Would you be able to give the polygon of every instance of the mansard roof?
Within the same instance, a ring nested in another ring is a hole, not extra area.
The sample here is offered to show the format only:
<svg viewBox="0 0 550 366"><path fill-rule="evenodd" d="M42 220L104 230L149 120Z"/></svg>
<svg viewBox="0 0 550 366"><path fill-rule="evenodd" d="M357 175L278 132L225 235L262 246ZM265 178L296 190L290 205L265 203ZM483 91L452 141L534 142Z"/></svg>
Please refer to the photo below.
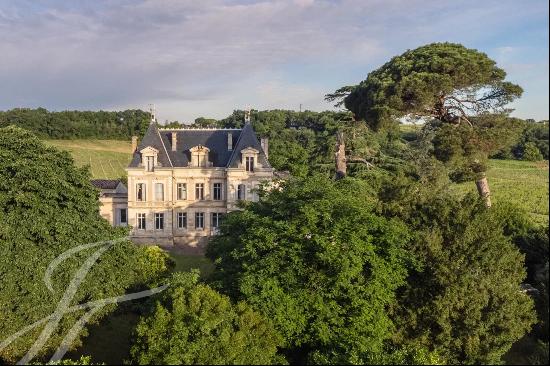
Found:
<svg viewBox="0 0 550 366"><path fill-rule="evenodd" d="M157 123L152 123L149 127L143 139L134 153L129 167L138 167L141 161L141 157L139 151L149 146L158 150L157 161L164 167L187 167L191 159L190 149L196 146L201 145L206 147L210 150L209 155L209 161L213 163L213 167L236 167L241 158L240 151L247 147L252 147L261 152L259 158L262 165L266 167L270 166L261 147L257 137L250 124L246 124L243 129L197 129L193 128L175 129L159 129ZM172 151L172 132L176 133L177 140L176 145L176 151ZM233 149L229 150L227 145L228 141L228 134L232 134Z"/></svg>

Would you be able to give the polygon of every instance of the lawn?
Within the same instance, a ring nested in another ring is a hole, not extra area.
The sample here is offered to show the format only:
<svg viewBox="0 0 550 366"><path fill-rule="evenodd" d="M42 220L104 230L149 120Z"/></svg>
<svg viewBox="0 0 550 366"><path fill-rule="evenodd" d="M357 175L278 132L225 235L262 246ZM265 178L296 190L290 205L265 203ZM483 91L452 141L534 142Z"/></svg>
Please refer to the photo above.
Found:
<svg viewBox="0 0 550 366"><path fill-rule="evenodd" d="M170 257L174 260L175 264L174 272L178 272L189 271L192 269L198 269L200 273L203 278L208 276L214 270L214 266L212 262L208 259L202 256L198 255L186 255L182 254L170 253Z"/></svg>
<svg viewBox="0 0 550 366"><path fill-rule="evenodd" d="M46 140L45 142L60 149L70 152L77 165L80 166L89 165L91 169L92 177L96 179L113 179L122 177L126 175L125 169L128 165L131 159L131 143L127 141L109 140Z"/></svg>
<svg viewBox="0 0 550 366"><path fill-rule="evenodd" d="M548 161L542 162L532 162L512 160L490 160L487 174L489 183L491 190L492 201L494 205L505 201L512 202L530 214L536 224L547 224L549 212L549 171ZM461 193L470 192L476 192L476 188L473 182L458 184L458 188Z"/></svg>

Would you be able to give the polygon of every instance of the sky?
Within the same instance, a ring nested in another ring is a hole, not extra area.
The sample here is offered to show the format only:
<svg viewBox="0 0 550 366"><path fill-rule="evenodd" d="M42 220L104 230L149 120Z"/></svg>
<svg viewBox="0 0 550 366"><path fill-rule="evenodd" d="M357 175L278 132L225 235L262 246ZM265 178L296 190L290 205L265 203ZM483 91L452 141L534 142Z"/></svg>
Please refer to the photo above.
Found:
<svg viewBox="0 0 550 366"><path fill-rule="evenodd" d="M549 101L549 25L547 0L420 1L410 0L337 0L239 1L205 0L198 1L168 0L52 1L0 0L0 110L22 107L42 107L52 110L97 110L148 109L149 103L155 103L158 121L192 122L197 117L224 118L237 109L284 109L321 111L334 108L322 98L343 85L355 85L395 55L432 42L456 42L484 52L508 72L507 79L524 87L524 96L510 106L515 108L513 115L523 118L548 119Z"/></svg>

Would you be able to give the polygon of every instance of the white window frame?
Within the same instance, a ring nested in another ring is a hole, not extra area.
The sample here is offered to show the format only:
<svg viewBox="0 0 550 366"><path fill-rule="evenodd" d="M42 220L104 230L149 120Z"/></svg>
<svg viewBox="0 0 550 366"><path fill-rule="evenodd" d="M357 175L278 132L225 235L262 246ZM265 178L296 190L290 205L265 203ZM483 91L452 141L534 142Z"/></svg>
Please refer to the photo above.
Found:
<svg viewBox="0 0 550 366"><path fill-rule="evenodd" d="M255 161L255 157L251 156L246 156L245 159L245 170L248 172L254 172Z"/></svg>
<svg viewBox="0 0 550 366"><path fill-rule="evenodd" d="M205 228L205 217L204 212L195 212L195 230L204 230ZM201 225L197 225L199 224L199 221Z"/></svg>
<svg viewBox="0 0 550 366"><path fill-rule="evenodd" d="M187 183L177 183L177 200L187 200Z"/></svg>
<svg viewBox="0 0 550 366"><path fill-rule="evenodd" d="M220 224L222 220L223 214L224 213L218 212L212 212L211 215L211 227L214 229L219 229Z"/></svg>
<svg viewBox="0 0 550 366"><path fill-rule="evenodd" d="M223 200L223 183L219 182L215 182L214 184L213 182L212 193L212 199L218 201ZM218 191L218 197L216 193L216 192ZM217 190L216 187L219 186L219 187Z"/></svg>
<svg viewBox="0 0 550 366"><path fill-rule="evenodd" d="M156 182L155 185L155 201L159 202L164 201L164 183L158 182ZM160 193L158 187L162 187L160 189Z"/></svg>
<svg viewBox="0 0 550 366"><path fill-rule="evenodd" d="M146 183L136 183L136 201L141 202L145 202L146 200ZM141 199L139 198L140 186L142 187L141 193L142 191L142 197Z"/></svg>
<svg viewBox="0 0 550 366"><path fill-rule="evenodd" d="M164 230L164 213L155 213L154 216L155 221L154 224L155 230L159 230L160 231Z"/></svg>
<svg viewBox="0 0 550 366"><path fill-rule="evenodd" d="M247 191L246 184L237 184L237 200L241 200L242 201L246 200L246 189Z"/></svg>
<svg viewBox="0 0 550 366"><path fill-rule="evenodd" d="M149 156L145 156L145 161L146 171L148 172L152 172L154 171L155 163L155 157L151 155Z"/></svg>
<svg viewBox="0 0 550 366"><path fill-rule="evenodd" d="M195 183L195 200L204 200L204 190L205 184L203 183ZM197 194L200 192L202 194Z"/></svg>
<svg viewBox="0 0 550 366"><path fill-rule="evenodd" d="M177 215L177 225L178 229L187 229L187 213L185 212L178 212Z"/></svg>
<svg viewBox="0 0 550 366"><path fill-rule="evenodd" d="M137 213L136 220L137 221L136 226L138 230L146 230L146 213ZM143 225L140 224L144 223L143 224Z"/></svg>

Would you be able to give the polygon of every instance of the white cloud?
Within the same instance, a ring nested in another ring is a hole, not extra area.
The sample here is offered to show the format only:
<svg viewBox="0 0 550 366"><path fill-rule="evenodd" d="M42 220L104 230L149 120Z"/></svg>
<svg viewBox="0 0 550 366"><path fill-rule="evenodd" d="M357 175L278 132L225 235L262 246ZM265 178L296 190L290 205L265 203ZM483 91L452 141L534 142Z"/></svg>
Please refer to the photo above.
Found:
<svg viewBox="0 0 550 366"><path fill-rule="evenodd" d="M161 119L191 120L198 116L224 117L233 110L250 104L257 108L298 108L300 102L312 110L330 107L322 100L324 94L342 85L360 81L368 72L395 54L428 42L446 40L473 44L487 36L487 30L498 30L514 19L527 18L538 11L536 7L522 7L514 3L489 2L482 5L473 2L460 4L432 1L363 1L359 0L325 1L302 0L225 2L221 0L191 1L99 1L86 4L18 2L9 2L0 9L0 76L3 86L0 90L0 108L23 106L42 106L54 109L145 108L149 102L155 102Z"/></svg>

